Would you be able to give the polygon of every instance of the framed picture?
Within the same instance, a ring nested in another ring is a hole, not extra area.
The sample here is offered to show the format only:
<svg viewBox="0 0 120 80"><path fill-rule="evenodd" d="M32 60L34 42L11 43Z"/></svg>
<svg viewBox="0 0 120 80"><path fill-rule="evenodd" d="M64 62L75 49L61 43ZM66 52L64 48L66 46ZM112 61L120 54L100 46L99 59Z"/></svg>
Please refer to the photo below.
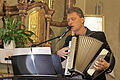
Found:
<svg viewBox="0 0 120 80"><path fill-rule="evenodd" d="M100 15L85 15L85 19L84 26L85 26L91 30L94 31L103 31L104 33L105 29L105 25L103 24L105 24L104 20L104 16Z"/></svg>

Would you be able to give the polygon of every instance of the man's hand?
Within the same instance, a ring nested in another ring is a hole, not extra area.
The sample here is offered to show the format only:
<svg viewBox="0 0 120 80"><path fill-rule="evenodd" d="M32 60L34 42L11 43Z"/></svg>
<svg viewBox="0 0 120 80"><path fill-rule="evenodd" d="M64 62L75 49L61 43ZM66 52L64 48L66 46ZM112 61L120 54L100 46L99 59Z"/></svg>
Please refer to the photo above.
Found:
<svg viewBox="0 0 120 80"><path fill-rule="evenodd" d="M58 51L57 50L57 55L58 55L63 58L64 58L65 60L67 55L68 57L70 52L66 51L71 49L69 47L65 47L63 48Z"/></svg>
<svg viewBox="0 0 120 80"><path fill-rule="evenodd" d="M109 67L111 65L103 59L99 59L101 60L96 61L94 65L94 68L97 70L103 70Z"/></svg>

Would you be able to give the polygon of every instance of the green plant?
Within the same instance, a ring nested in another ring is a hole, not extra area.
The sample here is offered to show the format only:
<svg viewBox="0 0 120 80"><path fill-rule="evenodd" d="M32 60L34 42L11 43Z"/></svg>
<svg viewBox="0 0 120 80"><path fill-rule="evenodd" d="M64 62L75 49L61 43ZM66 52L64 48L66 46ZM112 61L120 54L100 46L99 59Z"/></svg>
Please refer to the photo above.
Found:
<svg viewBox="0 0 120 80"><path fill-rule="evenodd" d="M14 40L16 45L16 47L25 47L26 42L29 41L32 43L33 43L33 39L32 41L31 36L35 34L31 31L27 30L23 23L20 21L16 19L11 18L13 17L8 16L8 19L6 19L4 18L5 27L1 27L0 30L1 31L0 34L0 40L1 40L5 41L3 42L6 43L10 44L11 40ZM20 30L20 26L23 26L22 30L21 28Z"/></svg>

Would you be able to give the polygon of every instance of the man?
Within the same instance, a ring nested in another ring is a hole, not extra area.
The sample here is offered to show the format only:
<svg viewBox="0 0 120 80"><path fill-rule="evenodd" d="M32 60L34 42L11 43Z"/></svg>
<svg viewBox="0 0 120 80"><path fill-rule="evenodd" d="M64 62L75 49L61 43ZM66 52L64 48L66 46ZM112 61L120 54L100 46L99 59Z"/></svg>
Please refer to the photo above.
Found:
<svg viewBox="0 0 120 80"><path fill-rule="evenodd" d="M113 56L112 55L112 60L110 57L111 53L112 53L108 44L106 40L105 34L103 32L99 32L91 31L86 27L84 25L84 15L81 9L77 7L73 7L69 9L68 8L67 17L68 25L71 26L71 30L72 30L78 38L79 35L84 36L82 35L86 36L89 35L89 36L97 39L98 40L99 40L104 43L102 47L108 50L109 50L110 54L109 54L104 58L106 59L101 59L100 61L96 61L94 65L94 68L99 71L107 69L106 70L106 71L101 74L96 78L94 79L97 80L106 80L105 73L109 73L113 70L115 62L115 60ZM60 56L62 60L66 59L67 55L68 57L69 55L71 53L66 51L71 49L67 46L69 46L69 40L70 42L72 37L70 34L66 39L65 43L63 48L58 51L57 50L57 55L58 55ZM91 78L90 76L86 78ZM111 59L111 63L110 61Z"/></svg>

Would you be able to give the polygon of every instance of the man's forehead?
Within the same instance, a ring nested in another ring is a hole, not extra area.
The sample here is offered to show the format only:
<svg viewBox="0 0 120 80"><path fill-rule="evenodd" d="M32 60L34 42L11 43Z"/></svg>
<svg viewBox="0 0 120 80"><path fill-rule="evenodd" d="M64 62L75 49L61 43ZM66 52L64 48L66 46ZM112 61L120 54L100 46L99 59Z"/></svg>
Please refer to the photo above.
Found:
<svg viewBox="0 0 120 80"><path fill-rule="evenodd" d="M67 13L67 15L78 15L78 13L76 12L70 12L72 13Z"/></svg>
<svg viewBox="0 0 120 80"><path fill-rule="evenodd" d="M74 12L67 14L67 18L74 17L79 17L78 13Z"/></svg>
<svg viewBox="0 0 120 80"><path fill-rule="evenodd" d="M78 13L76 12L71 12L73 13L68 13L67 16L78 15Z"/></svg>

